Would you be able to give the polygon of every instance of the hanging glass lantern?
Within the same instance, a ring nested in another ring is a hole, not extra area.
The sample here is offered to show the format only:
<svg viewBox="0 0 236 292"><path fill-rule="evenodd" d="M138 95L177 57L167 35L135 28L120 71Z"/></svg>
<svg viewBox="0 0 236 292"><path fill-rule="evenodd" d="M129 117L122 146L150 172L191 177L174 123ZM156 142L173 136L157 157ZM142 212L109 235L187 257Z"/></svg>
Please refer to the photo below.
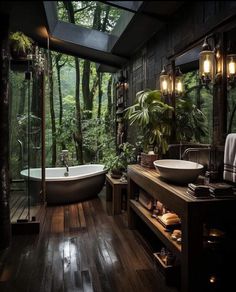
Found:
<svg viewBox="0 0 236 292"><path fill-rule="evenodd" d="M232 77L235 77L236 75L236 56L235 54L231 54L227 56L227 76L228 78Z"/></svg>
<svg viewBox="0 0 236 292"><path fill-rule="evenodd" d="M202 51L200 52L199 63L199 76L203 84L207 84L214 81L215 67L216 66L215 57L214 51L211 50L206 38L205 39L204 43L202 47Z"/></svg>
<svg viewBox="0 0 236 292"><path fill-rule="evenodd" d="M227 57L227 76L228 84L231 86L235 86L236 82L236 54L229 54Z"/></svg>
<svg viewBox="0 0 236 292"><path fill-rule="evenodd" d="M163 96L169 95L168 94L170 90L170 81L169 76L166 70L165 66L163 66L163 70L161 71L160 78L160 89Z"/></svg>
<svg viewBox="0 0 236 292"><path fill-rule="evenodd" d="M175 94L176 96L180 96L183 92L184 88L183 83L183 76L182 72L181 72L179 67L177 67L175 73Z"/></svg>

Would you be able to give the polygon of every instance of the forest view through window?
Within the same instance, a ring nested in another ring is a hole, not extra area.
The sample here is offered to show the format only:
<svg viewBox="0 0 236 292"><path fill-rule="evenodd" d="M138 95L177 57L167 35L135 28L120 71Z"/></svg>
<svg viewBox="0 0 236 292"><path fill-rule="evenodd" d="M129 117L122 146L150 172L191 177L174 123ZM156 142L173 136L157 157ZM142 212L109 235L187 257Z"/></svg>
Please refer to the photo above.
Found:
<svg viewBox="0 0 236 292"><path fill-rule="evenodd" d="M212 86L207 87L203 86L199 83L199 79L198 70L193 70L195 71L188 72L184 74L184 95L181 97L176 99L176 111L177 133L177 138L179 142L184 142L205 143L207 144L212 142L213 113L213 99Z"/></svg>
<svg viewBox="0 0 236 292"><path fill-rule="evenodd" d="M95 29L109 34L113 34L113 31L119 21L124 23L124 17L128 18L132 17L133 13L98 1L57 1L57 9L58 19L62 21L74 23L74 24L86 27L86 28ZM120 28L117 30L120 31Z"/></svg>
<svg viewBox="0 0 236 292"><path fill-rule="evenodd" d="M61 165L60 154L62 150L67 149L69 152L69 165L73 165L87 163L97 163L101 162L106 153L115 149L114 134L114 125L112 105L112 87L113 79L111 74L97 72L95 63L85 60L59 53L49 51L49 64L50 68L47 80L46 109L46 167Z"/></svg>

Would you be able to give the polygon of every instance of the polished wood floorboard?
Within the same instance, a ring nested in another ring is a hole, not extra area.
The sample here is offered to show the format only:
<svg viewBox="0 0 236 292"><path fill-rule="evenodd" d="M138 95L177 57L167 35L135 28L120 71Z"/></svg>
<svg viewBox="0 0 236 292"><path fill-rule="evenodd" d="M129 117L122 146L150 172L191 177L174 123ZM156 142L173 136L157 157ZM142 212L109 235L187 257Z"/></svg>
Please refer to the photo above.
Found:
<svg viewBox="0 0 236 292"><path fill-rule="evenodd" d="M0 292L56 292L79 291L88 292L92 291L105 292L114 292L118 291L127 292L163 292L176 291L166 288L161 277L155 270L152 261L135 232L127 228L126 213L115 216L110 216L106 205L104 192L97 198L81 203L62 206L47 207L40 219L41 223L41 230L39 235L22 235L14 236L11 247L0 252Z"/></svg>
<svg viewBox="0 0 236 292"><path fill-rule="evenodd" d="M10 193L10 214L11 222L14 223L18 221L16 220L21 220L28 219L29 215L30 216L30 220L33 216L37 217L40 216L39 211L40 213L42 207L39 202L37 204L30 202L30 214L28 211L28 199L27 195L25 195L24 191L15 191Z"/></svg>

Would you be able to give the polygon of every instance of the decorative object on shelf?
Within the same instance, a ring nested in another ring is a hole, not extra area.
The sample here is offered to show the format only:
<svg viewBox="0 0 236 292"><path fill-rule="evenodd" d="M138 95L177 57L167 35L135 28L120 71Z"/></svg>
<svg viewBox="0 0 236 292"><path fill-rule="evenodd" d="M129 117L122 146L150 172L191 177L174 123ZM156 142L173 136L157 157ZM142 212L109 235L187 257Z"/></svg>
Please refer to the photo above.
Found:
<svg viewBox="0 0 236 292"><path fill-rule="evenodd" d="M146 153L142 152L141 155L141 160L140 162L141 166L149 168L154 168L153 162L157 160L158 158L158 154L154 154Z"/></svg>
<svg viewBox="0 0 236 292"><path fill-rule="evenodd" d="M173 111L173 108L163 101L160 90L151 90L147 89L142 91L141 91L136 94L136 102L132 105L126 109L125 117L130 121L130 125L134 124L138 125L142 132L143 149L145 153L141 153L141 165L146 166L153 167L153 162L157 156L156 154L160 155L165 154L168 148L168 139L171 133L171 121L170 112Z"/></svg>
<svg viewBox="0 0 236 292"><path fill-rule="evenodd" d="M171 239L175 241L180 244L182 240L182 234L181 230L177 229L174 229L171 235Z"/></svg>
<svg viewBox="0 0 236 292"><path fill-rule="evenodd" d="M175 229L179 227L180 227L181 221L177 214L169 212L167 212L161 216L157 216L157 220L167 229Z"/></svg>
<svg viewBox="0 0 236 292"><path fill-rule="evenodd" d="M145 192L146 191L140 190L139 193L139 201L146 209L151 210L153 209L153 201L152 197Z"/></svg>
<svg viewBox="0 0 236 292"><path fill-rule="evenodd" d="M11 55L13 59L27 59L29 55L31 55L33 51L33 40L25 35L23 32L17 31L18 32L11 33L9 38L10 42L10 49Z"/></svg>
<svg viewBox="0 0 236 292"><path fill-rule="evenodd" d="M162 248L160 252L153 253L155 266L158 271L161 272L165 279L166 284L169 285L174 285L174 286L178 285L179 281L180 273L180 266L175 256L169 251L165 248Z"/></svg>

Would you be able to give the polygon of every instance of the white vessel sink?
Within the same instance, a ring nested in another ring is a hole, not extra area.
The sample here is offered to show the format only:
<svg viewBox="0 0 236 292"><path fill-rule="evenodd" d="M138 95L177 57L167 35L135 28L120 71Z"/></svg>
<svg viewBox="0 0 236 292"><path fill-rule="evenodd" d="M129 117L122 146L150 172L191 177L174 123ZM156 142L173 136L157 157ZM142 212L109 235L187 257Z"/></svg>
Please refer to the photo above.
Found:
<svg viewBox="0 0 236 292"><path fill-rule="evenodd" d="M194 182L202 171L204 167L202 164L184 160L164 159L162 160L157 160L153 162L155 167L159 172L161 177L162 177L174 183L181 184L186 184L192 182Z"/></svg>

